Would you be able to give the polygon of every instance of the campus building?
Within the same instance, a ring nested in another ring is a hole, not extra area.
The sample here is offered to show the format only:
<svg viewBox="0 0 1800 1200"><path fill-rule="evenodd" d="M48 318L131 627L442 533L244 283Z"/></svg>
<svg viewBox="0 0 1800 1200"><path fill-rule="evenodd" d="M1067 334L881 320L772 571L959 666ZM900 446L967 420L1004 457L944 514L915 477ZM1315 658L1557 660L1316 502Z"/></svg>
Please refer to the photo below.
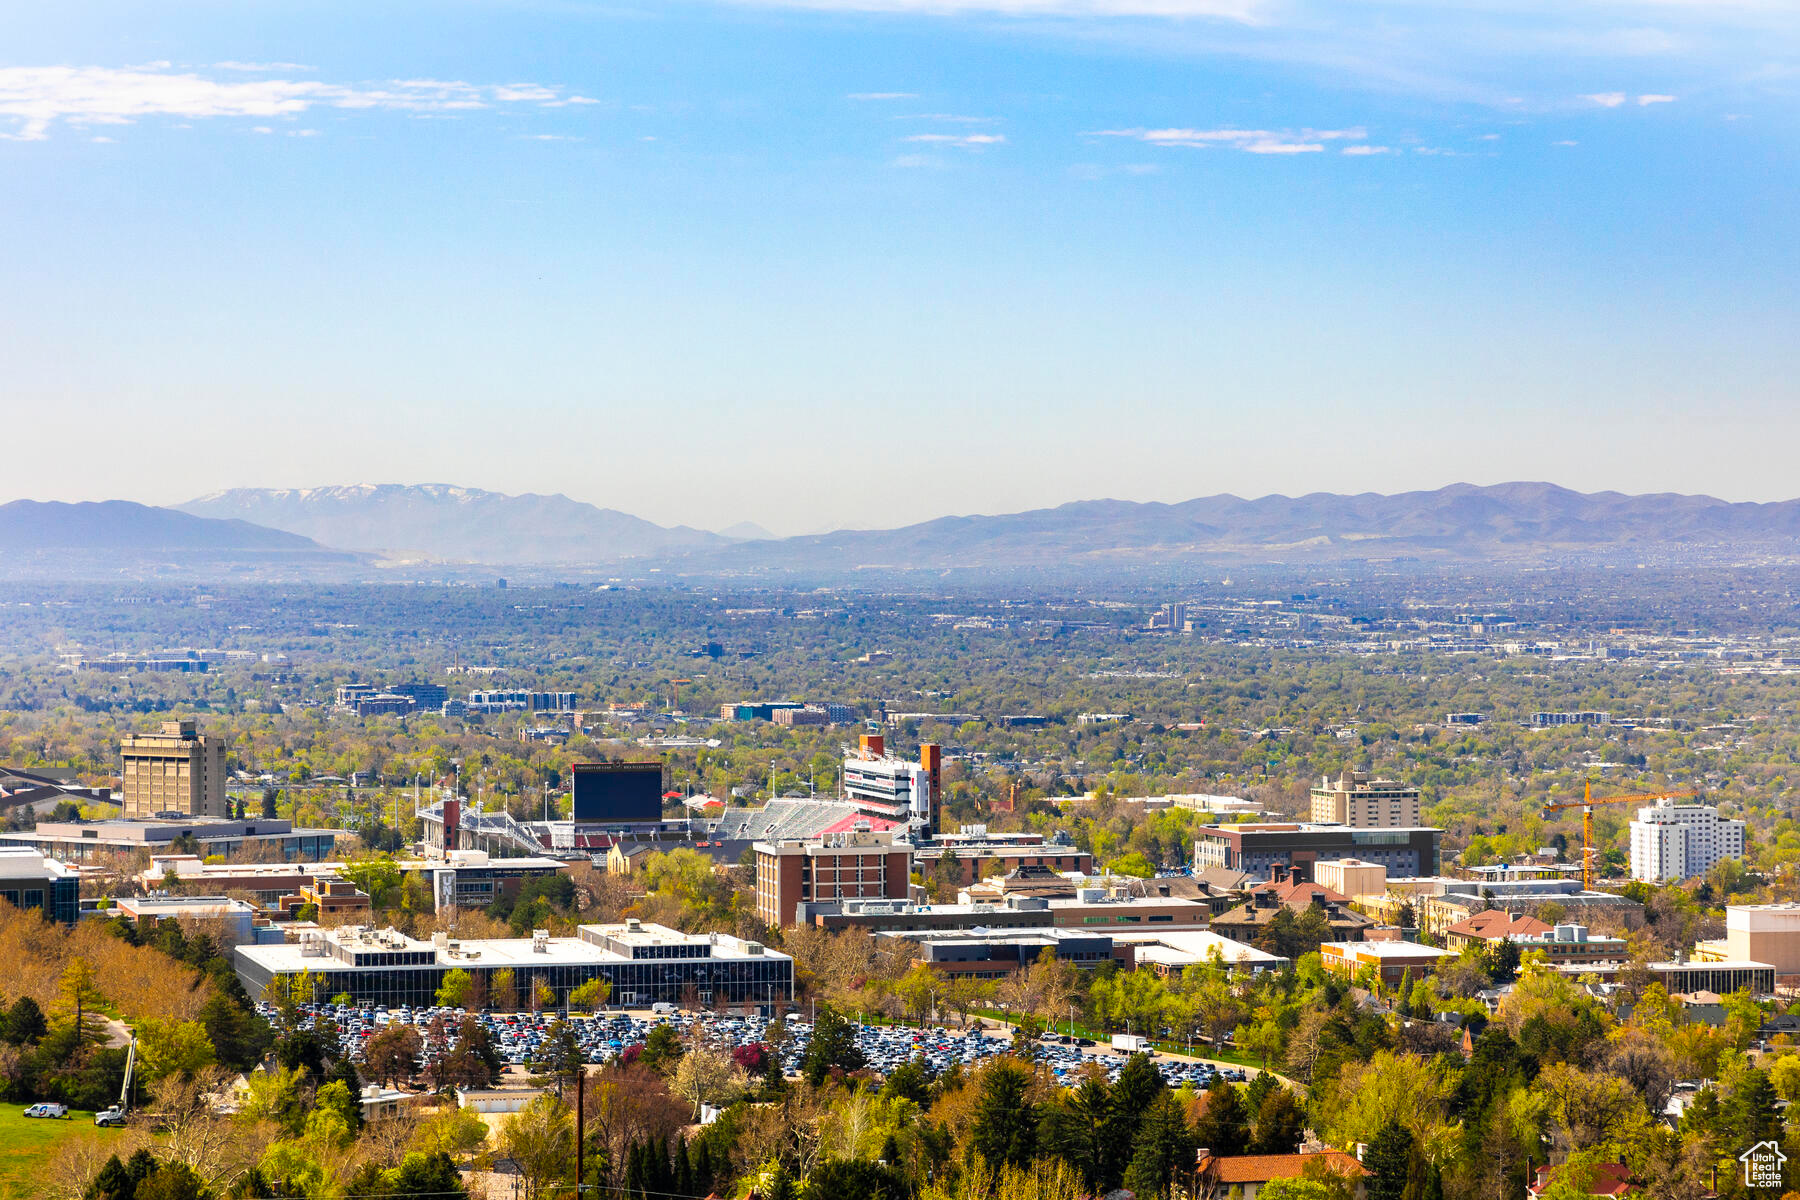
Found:
<svg viewBox="0 0 1800 1200"><path fill-rule="evenodd" d="M110 855L127 855L144 849L154 856L170 853L177 839L192 839L192 848L200 857L235 856L249 849L258 849L285 861L321 861L334 857L337 838L355 836L330 829L295 827L286 818L234 819L198 817L182 819L143 820L113 819L90 822L42 822L29 831L0 835L0 845L23 845L64 861L87 861Z"/></svg>
<svg viewBox="0 0 1800 1200"><path fill-rule="evenodd" d="M380 931L358 926L308 931L299 943L237 946L234 959L238 977L253 998L308 976L319 999L347 992L358 1004L430 1006L449 971L464 970L496 1007L562 1007L573 989L598 978L611 984L611 1004L634 1007L662 1003L753 1008L767 1016L793 995L793 959L759 944L722 934L694 935L630 919L621 925L579 925L576 937L552 937L540 930L528 939L457 940L441 933L424 942L391 929Z"/></svg>
<svg viewBox="0 0 1800 1200"><path fill-rule="evenodd" d="M44 918L73 925L77 919L79 908L79 880L76 872L54 859L25 846L0 846L0 901L22 910L37 910Z"/></svg>
<svg viewBox="0 0 1800 1200"><path fill-rule="evenodd" d="M1386 779L1373 778L1365 771L1344 771L1337 779L1323 778L1311 789L1311 820L1317 824L1330 824L1369 828L1411 828L1420 825L1420 792L1418 788Z"/></svg>
<svg viewBox="0 0 1800 1200"><path fill-rule="evenodd" d="M1395 987L1406 978L1417 980L1435 971L1442 962L1455 959L1457 955L1450 950L1401 941L1326 942L1320 946L1321 965L1327 970L1347 978L1353 978L1363 967L1371 968L1384 987Z"/></svg>
<svg viewBox="0 0 1800 1200"><path fill-rule="evenodd" d="M1702 942L1696 946L1694 958L1705 961L1752 961L1771 964L1780 976L1800 975L1800 904L1792 903L1726 906L1726 938Z"/></svg>
<svg viewBox="0 0 1800 1200"><path fill-rule="evenodd" d="M1338 825L1291 823L1259 823L1209 827L1201 830L1195 842L1194 867L1197 873L1208 868L1227 868L1267 880L1272 868L1301 867L1304 878L1310 878L1314 862L1351 858L1383 867L1389 876L1436 875L1442 830L1428 827L1363 828Z"/></svg>
<svg viewBox="0 0 1800 1200"><path fill-rule="evenodd" d="M754 843L757 916L768 926L781 926L796 921L798 905L846 900L908 900L912 849L891 832L864 828L813 839Z"/></svg>
<svg viewBox="0 0 1800 1200"><path fill-rule="evenodd" d="M121 742L121 761L123 816L127 818L153 818L161 815L227 817L225 748L222 742L199 735L194 719L164 721L158 734L127 734Z"/></svg>
<svg viewBox="0 0 1800 1200"><path fill-rule="evenodd" d="M973 930L964 932L908 931L885 931L876 936L916 944L915 963L952 978L1000 979L1034 964L1046 950L1056 959L1082 969L1092 969L1115 958L1114 940L1111 935L1053 928L1049 929Z"/></svg>

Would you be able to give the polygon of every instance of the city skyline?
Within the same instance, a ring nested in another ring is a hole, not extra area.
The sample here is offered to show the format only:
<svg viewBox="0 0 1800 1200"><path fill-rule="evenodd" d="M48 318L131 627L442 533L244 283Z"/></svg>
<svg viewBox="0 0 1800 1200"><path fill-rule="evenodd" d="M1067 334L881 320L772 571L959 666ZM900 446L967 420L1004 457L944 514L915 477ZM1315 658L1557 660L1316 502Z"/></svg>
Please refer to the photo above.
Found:
<svg viewBox="0 0 1800 1200"><path fill-rule="evenodd" d="M1791 4L1317 5L1234 0L746 0L738 3L259 7L177 4L149 17L121 4L7 14L0 70L0 218L20 231L0 308L9 417L17 443L56 449L18 462L2 498L182 500L227 487L431 482L566 495L666 523L719 529L747 520L784 535L1083 500L1412 490L1540 478L1584 491L1705 493L1736 501L1791 498L1783 444L1795 433L1794 106L1800 44Z"/></svg>

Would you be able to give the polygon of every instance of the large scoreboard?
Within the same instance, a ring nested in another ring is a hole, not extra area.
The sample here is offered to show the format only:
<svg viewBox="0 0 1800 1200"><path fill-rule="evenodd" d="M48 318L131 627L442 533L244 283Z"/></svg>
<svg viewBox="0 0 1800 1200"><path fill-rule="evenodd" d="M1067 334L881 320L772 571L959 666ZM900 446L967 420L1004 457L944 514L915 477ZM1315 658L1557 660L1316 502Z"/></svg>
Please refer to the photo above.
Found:
<svg viewBox="0 0 1800 1200"><path fill-rule="evenodd" d="M653 822L661 819L663 787L663 764L659 762L578 763L573 766L573 817L578 822L614 823L623 822Z"/></svg>

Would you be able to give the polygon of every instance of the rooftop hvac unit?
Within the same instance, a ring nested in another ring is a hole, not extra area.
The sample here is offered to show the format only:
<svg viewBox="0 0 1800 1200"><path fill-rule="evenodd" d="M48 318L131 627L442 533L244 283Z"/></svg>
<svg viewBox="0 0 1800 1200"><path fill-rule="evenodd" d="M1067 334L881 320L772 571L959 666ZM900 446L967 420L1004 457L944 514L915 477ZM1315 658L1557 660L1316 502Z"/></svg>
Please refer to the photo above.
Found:
<svg viewBox="0 0 1800 1200"><path fill-rule="evenodd" d="M544 929L534 929L532 936L532 949L534 953L548 953L549 931Z"/></svg>
<svg viewBox="0 0 1800 1200"><path fill-rule="evenodd" d="M761 943L753 942L746 942L744 948L747 955L761 955L765 953L765 948Z"/></svg>
<svg viewBox="0 0 1800 1200"><path fill-rule="evenodd" d="M626 929L633 932L641 930L642 924L640 918L628 917L625 922Z"/></svg>

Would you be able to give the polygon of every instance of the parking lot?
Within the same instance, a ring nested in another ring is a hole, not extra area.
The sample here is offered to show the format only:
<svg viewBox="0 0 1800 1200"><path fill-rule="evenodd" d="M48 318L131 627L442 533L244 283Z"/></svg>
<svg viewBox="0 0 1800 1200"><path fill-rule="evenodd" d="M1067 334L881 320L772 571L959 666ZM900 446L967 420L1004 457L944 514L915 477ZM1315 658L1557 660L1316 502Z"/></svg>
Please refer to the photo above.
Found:
<svg viewBox="0 0 1800 1200"><path fill-rule="evenodd" d="M520 1068L543 1060L552 1027L564 1017L557 1013L466 1014L456 1009L432 1007L387 1009L327 1005L301 1007L302 1026L312 1029L322 1014L336 1030L339 1048L360 1062L368 1038L394 1022L413 1026L423 1039L427 1061L447 1049L464 1019L477 1019L487 1030L502 1061ZM726 1050L753 1044L768 1045L768 1022L761 1019L722 1016L708 1012L661 1015L622 1012L594 1015L571 1015L566 1019L587 1062L603 1063L644 1042L656 1024L671 1024L684 1038L697 1035ZM955 1065L969 1066L1007 1051L1011 1044L1011 1029L953 1031L940 1026L857 1025L856 1043L873 1070L884 1075L913 1059L920 1059L933 1076ZM1034 1055L1060 1081L1073 1084L1088 1061L1099 1063L1114 1080L1127 1057L1106 1047L1048 1033L1037 1044ZM1204 1063L1157 1054L1155 1063L1171 1087L1187 1083L1203 1089L1219 1074L1241 1083L1248 1073L1238 1068L1218 1068ZM784 1021L787 1033L780 1051L785 1072L796 1074L811 1039L813 1024L793 1014ZM434 1042L429 1029L440 1019L447 1036ZM263 1005L264 1016L273 1017L273 1009Z"/></svg>

